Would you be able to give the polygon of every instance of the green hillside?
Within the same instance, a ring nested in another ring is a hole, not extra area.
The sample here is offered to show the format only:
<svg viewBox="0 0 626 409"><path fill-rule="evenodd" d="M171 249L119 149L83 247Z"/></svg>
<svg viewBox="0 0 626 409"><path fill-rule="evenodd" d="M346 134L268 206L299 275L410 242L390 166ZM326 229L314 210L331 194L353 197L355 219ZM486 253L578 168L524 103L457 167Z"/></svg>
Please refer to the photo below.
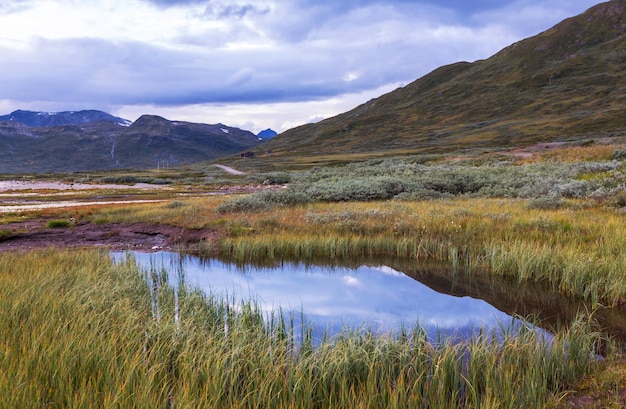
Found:
<svg viewBox="0 0 626 409"><path fill-rule="evenodd" d="M308 163L322 163L410 153L445 153L466 150L501 148L529 145L539 142L581 140L622 135L626 133L626 0L614 0L595 6L579 16L568 19L540 34L509 46L488 59L471 63L463 62L441 67L408 85L370 101L350 111L323 121L294 128L255 148L255 162L293 167L306 156ZM246 167L254 164L240 164Z"/></svg>

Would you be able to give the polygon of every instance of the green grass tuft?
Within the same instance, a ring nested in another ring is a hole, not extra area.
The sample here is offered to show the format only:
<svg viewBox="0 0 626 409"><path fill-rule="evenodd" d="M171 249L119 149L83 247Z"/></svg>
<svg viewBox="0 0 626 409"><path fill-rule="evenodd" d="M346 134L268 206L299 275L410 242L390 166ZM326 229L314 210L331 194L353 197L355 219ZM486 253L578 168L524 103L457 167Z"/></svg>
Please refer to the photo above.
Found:
<svg viewBox="0 0 626 409"><path fill-rule="evenodd" d="M70 227L71 225L70 221L66 220L50 220L47 224L48 227L51 228L61 228Z"/></svg>

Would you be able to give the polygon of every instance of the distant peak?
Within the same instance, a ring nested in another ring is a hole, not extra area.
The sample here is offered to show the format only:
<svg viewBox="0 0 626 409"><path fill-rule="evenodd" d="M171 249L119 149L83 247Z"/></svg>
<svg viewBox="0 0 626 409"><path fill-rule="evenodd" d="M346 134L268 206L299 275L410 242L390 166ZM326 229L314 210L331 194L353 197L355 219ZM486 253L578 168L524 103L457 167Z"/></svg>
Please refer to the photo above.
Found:
<svg viewBox="0 0 626 409"><path fill-rule="evenodd" d="M268 128L258 133L257 136L259 139L264 140L270 139L276 136L277 134L277 132L276 132L270 128Z"/></svg>
<svg viewBox="0 0 626 409"><path fill-rule="evenodd" d="M77 125L103 121L111 122L119 124L130 124L128 120L114 116L102 111L94 110L70 111L53 112L43 111L31 111L18 109L7 115L0 116L0 121L8 121L16 123L20 123L32 127L49 127L54 126Z"/></svg>
<svg viewBox="0 0 626 409"><path fill-rule="evenodd" d="M170 121L160 116L154 115L144 114L139 117L135 122L135 124L138 124L152 122L152 123L157 122L165 122L169 123Z"/></svg>

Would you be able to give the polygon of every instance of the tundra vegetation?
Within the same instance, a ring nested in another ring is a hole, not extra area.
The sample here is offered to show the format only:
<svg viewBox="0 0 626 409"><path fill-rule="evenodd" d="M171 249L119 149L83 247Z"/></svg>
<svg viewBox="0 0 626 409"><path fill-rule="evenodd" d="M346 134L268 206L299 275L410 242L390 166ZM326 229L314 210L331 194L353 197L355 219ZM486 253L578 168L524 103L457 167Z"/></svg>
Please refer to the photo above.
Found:
<svg viewBox="0 0 626 409"><path fill-rule="evenodd" d="M318 346L294 343L291 326L278 318L268 323L253 302L237 306L185 286L169 286L160 271L141 272L134 264L113 265L105 252L42 252L0 255L0 318L2 322L0 365L0 394L9 406L50 405L73 407L101 402L103 407L244 407L548 407L565 406L571 390L603 394L591 400L599 407L619 407L626 381L620 347L594 328L593 313L554 330L555 338L551 343L538 342L537 335L523 326L499 340L486 333L462 343L427 344L419 326L394 339L349 331ZM344 260L360 257L390 256L419 261L437 260L449 263L451 274L504 275L539 283L564 297L586 298L597 308L623 306L626 301L626 223L626 175L623 146L593 145L555 149L522 158L509 155L478 156L449 160L436 156L384 158L330 167L310 167L300 171L252 172L245 176L221 176L194 169L193 188L221 185L263 185L277 188L250 194L191 197L178 196L169 202L45 211L33 214L61 221L64 217L96 223L149 221L212 231L214 239L199 243L195 251L242 261L278 262L286 258ZM154 314L154 294L158 296L159 314ZM2 220L14 220L17 215L4 215Z"/></svg>
<svg viewBox="0 0 626 409"><path fill-rule="evenodd" d="M293 326L278 318L268 322L254 304L245 302L237 307L180 283L176 288L167 284L167 274L156 270L142 271L132 262L114 265L106 252L87 251L77 252L42 251L25 254L0 254L0 314L3 329L0 333L0 399L5 407L265 407L320 408L351 407L357 408L400 407L542 407L562 397L565 388L593 370L595 358L602 336L591 329L589 321L581 318L546 344L528 327L523 326L500 337L485 332L462 344L443 341L430 345L418 326L396 338L378 337L366 332L347 332L314 348L303 329L303 343L293 343Z"/></svg>

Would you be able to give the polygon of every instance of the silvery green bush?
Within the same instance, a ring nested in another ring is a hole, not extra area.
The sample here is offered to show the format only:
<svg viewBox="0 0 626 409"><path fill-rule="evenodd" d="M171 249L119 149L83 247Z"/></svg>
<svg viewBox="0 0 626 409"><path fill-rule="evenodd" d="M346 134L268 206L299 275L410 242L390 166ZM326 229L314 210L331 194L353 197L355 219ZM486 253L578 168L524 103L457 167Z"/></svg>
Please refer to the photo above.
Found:
<svg viewBox="0 0 626 409"><path fill-rule="evenodd" d="M236 199L221 206L217 211L259 211L276 206L287 206L314 201L338 202L343 201L365 201L395 199L400 200L428 200L458 197L521 198L532 200L529 205L539 208L548 208L562 205L565 198L593 198L597 199L614 197L626 184L626 175L622 162L616 161L584 162L572 164L560 163L547 163L519 165L509 161L484 163L479 166L469 163L449 163L428 165L414 158L400 159L378 159L341 166L314 168L304 172L292 172L289 177L279 176L281 180L290 179L289 188L280 191L264 192Z"/></svg>

